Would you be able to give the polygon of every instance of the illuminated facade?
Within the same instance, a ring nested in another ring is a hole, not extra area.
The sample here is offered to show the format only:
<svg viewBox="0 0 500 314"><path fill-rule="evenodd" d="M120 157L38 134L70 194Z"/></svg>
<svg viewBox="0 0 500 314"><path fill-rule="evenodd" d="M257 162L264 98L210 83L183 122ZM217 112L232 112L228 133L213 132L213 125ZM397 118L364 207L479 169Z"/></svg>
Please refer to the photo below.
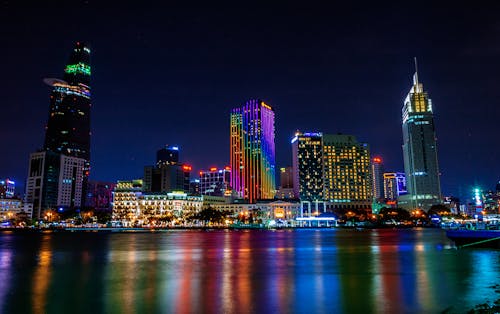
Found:
<svg viewBox="0 0 500 314"><path fill-rule="evenodd" d="M400 172L394 173L383 173L384 183L384 198L388 200L397 200L399 196L407 193L406 187L406 183L405 174Z"/></svg>
<svg viewBox="0 0 500 314"><path fill-rule="evenodd" d="M34 218L41 218L44 210L51 209L56 209L60 211L71 209L79 209L82 207L83 195L83 188L85 163L86 159L67 156L49 151L43 151L30 154L30 162L26 190L26 202L33 204Z"/></svg>
<svg viewBox="0 0 500 314"><path fill-rule="evenodd" d="M3 180L0 180L0 197L1 199L8 198L13 198L15 194L15 182L11 180L7 179Z"/></svg>
<svg viewBox="0 0 500 314"><path fill-rule="evenodd" d="M113 193L112 214L113 221L120 221L124 226L143 225L155 225L160 226L162 221L165 222L174 219L180 219L183 215L197 212L201 210L203 205L203 198L200 196L189 196L185 193L181 192L163 193L148 193L142 191L143 184L142 180L135 180L131 181L118 181Z"/></svg>
<svg viewBox="0 0 500 314"><path fill-rule="evenodd" d="M408 194L399 201L405 204L404 206L411 209L418 208L428 210L432 205L441 203L441 194L435 130L432 105L427 93L418 79L418 71L416 71L413 80L413 85L404 101L402 112L403 146L403 151L405 171L408 191Z"/></svg>
<svg viewBox="0 0 500 314"><path fill-rule="evenodd" d="M384 173L382 158L378 157L373 157L375 158L372 158L371 170L372 176L372 184L373 198L377 199L381 199L384 198L384 182L383 171Z"/></svg>
<svg viewBox="0 0 500 314"><path fill-rule="evenodd" d="M251 203L255 203L259 199L272 199L275 194L275 146L274 139L275 135L274 122L274 112L272 108L261 100L250 100L242 107L236 108L231 111L230 120L230 155L231 177L231 186L238 196L247 200Z"/></svg>
<svg viewBox="0 0 500 314"><path fill-rule="evenodd" d="M312 201L323 200L323 191L324 187L323 182L323 134L318 132L314 133L309 132L305 133L297 132L295 136L292 140L293 181L294 194L302 201Z"/></svg>
<svg viewBox="0 0 500 314"><path fill-rule="evenodd" d="M87 193L86 198L85 207L94 209L99 210L111 210L112 194L114 190L116 184L111 182L107 182L89 181L87 185Z"/></svg>
<svg viewBox="0 0 500 314"><path fill-rule="evenodd" d="M323 197L326 202L328 202L327 206L332 209L343 208L371 209L372 197L372 185L370 171L370 157L369 148L366 143L358 143L355 137L351 135L331 135L323 134L323 158L324 184Z"/></svg>
<svg viewBox="0 0 500 314"><path fill-rule="evenodd" d="M230 192L231 172L231 167L226 167L223 169L218 169L214 167L206 171L200 171L200 177L199 182L200 190L200 194L207 195L219 196L223 196Z"/></svg>
<svg viewBox="0 0 500 314"><path fill-rule="evenodd" d="M26 203L19 199L15 198L0 198L0 220L7 220L15 218L17 214L24 213L30 218L32 218L33 204L29 203Z"/></svg>

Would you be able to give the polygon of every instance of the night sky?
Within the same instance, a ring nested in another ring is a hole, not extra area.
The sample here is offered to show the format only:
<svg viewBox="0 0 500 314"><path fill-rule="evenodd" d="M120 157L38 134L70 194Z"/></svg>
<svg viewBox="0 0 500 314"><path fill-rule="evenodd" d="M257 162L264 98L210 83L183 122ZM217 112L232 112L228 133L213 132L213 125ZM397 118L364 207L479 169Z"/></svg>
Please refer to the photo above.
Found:
<svg viewBox="0 0 500 314"><path fill-rule="evenodd" d="M295 130L351 134L370 145L372 155L380 155L384 160L386 171L403 171L401 112L403 101L411 86L414 69L413 56L419 60L419 77L433 102L443 195L469 196L473 185L492 190L500 177L500 123L500 32L499 7L448 6L430 7L409 2L395 6L341 4L319 7L264 6L260 7L205 7L143 4L132 7L120 2L113 6L102 6L93 1L71 5L64 2L21 8L6 0L0 6L0 26L2 83L0 87L0 134L1 138L0 177L16 180L21 194L27 174L29 154L42 147L48 114L50 87L41 82L44 77L62 78L64 68L75 41L89 42L92 50L92 140L91 179L112 181L142 177L143 166L154 163L156 150L167 144L178 145L181 150L181 160L193 165L195 170L227 165L229 161L229 113L231 108L242 105L248 98L260 98L275 107L277 168L291 164L291 139Z"/></svg>

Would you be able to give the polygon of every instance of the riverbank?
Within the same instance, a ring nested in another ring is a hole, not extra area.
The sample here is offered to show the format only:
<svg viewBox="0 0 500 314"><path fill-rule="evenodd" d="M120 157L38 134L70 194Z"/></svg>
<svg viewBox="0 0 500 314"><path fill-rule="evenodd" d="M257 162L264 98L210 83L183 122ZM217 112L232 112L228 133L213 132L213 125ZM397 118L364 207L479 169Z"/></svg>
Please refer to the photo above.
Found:
<svg viewBox="0 0 500 314"><path fill-rule="evenodd" d="M88 232L95 233L144 233L167 232L179 230L200 230L204 231L237 230L296 230L319 229L341 229L356 230L387 229L410 229L421 230L423 227L405 227L407 226L395 227L380 226L374 227L356 227L344 226L328 227L324 226L320 227L315 226L311 227L276 227L254 226L174 226L169 227L156 228L142 227L74 227L38 228L27 227L23 228L0 228L0 233L71 233L80 232L84 233Z"/></svg>

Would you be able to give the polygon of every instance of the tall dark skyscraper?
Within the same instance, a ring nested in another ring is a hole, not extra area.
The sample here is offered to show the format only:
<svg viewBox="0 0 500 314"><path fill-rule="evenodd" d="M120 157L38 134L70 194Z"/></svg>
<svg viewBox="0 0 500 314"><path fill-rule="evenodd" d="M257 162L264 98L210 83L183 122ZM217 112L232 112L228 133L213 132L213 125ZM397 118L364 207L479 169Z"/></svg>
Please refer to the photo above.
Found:
<svg viewBox="0 0 500 314"><path fill-rule="evenodd" d="M416 66L416 70L413 80L413 85L408 94L404 102L402 113L403 145L404 164L408 194L400 198L400 205L412 209L417 208L428 210L432 205L441 203L441 194L435 130L433 114L432 103L424 89L418 78L418 71Z"/></svg>
<svg viewBox="0 0 500 314"><path fill-rule="evenodd" d="M324 187L323 182L323 134L319 132L314 133L310 132L303 133L298 130L292 140L293 181L294 194L302 201L314 201L323 200L323 191Z"/></svg>
<svg viewBox="0 0 500 314"><path fill-rule="evenodd" d="M26 201L33 204L35 218L42 218L45 210L53 210L57 207L57 211L76 210L83 208L90 167L90 109L91 105L90 94L90 49L83 43L77 42L70 55L69 61L65 68L63 80L51 78L43 81L53 87L50 97L49 113L43 149L30 155L30 163L26 188Z"/></svg>
<svg viewBox="0 0 500 314"><path fill-rule="evenodd" d="M45 137L44 150L60 153L68 156L81 158L85 159L84 177L88 178L90 166L90 110L91 106L90 89L90 78L91 74L90 61L90 49L83 43L77 42L70 56L69 61L64 70L64 80L54 79L45 79L44 81L53 88L50 98L50 103L49 114Z"/></svg>

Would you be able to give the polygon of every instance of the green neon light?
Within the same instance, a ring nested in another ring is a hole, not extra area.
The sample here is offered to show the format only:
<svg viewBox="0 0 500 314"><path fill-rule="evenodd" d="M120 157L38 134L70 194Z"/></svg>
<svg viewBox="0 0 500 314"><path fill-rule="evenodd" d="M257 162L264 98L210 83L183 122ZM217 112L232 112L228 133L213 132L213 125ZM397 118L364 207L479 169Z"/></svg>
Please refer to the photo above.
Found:
<svg viewBox="0 0 500 314"><path fill-rule="evenodd" d="M91 69L89 65L85 64L80 62L81 63L75 64L67 65L65 69L65 72L71 74L82 73L86 75L91 75Z"/></svg>

